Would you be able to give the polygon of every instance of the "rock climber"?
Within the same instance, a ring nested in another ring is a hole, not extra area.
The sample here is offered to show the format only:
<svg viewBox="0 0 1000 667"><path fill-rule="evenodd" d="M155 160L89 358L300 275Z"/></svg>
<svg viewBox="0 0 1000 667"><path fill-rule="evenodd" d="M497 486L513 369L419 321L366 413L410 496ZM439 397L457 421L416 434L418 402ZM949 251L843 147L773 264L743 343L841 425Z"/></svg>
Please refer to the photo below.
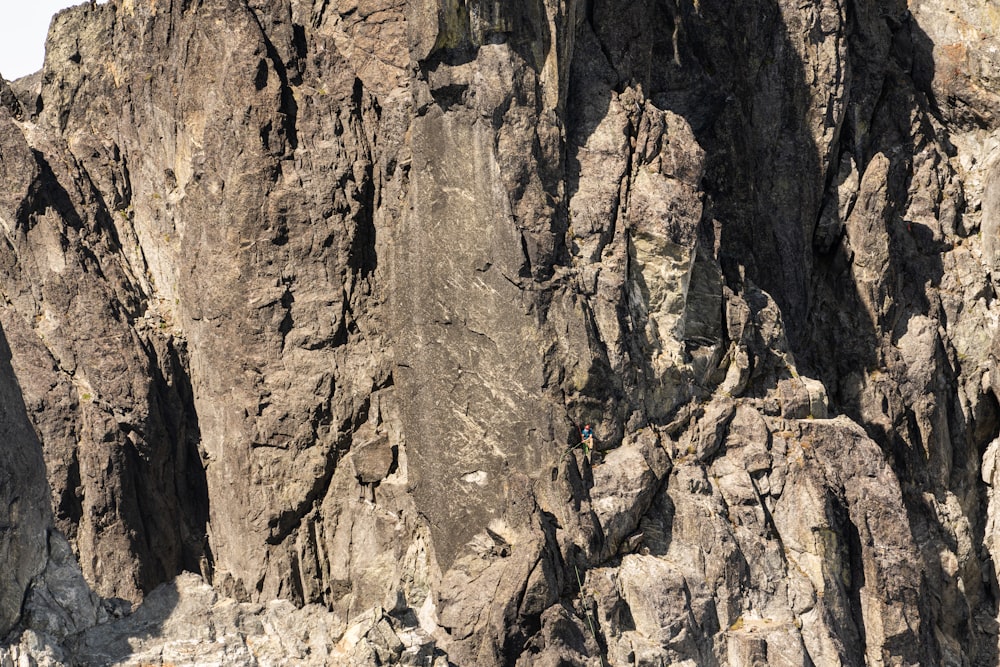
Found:
<svg viewBox="0 0 1000 667"><path fill-rule="evenodd" d="M593 432L590 424L586 424L584 428L581 431L581 443L583 451L585 457L589 460L591 447L592 449Z"/></svg>

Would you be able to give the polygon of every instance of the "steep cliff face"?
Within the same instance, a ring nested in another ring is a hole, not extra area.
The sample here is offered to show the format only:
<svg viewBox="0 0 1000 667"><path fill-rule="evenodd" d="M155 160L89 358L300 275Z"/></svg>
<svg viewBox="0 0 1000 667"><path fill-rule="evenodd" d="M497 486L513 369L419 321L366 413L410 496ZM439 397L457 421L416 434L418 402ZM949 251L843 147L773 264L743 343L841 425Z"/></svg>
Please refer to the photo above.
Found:
<svg viewBox="0 0 1000 667"><path fill-rule="evenodd" d="M32 579L44 569L48 532L53 524L44 479L44 465L39 444L30 424L25 418L24 404L10 366L10 352L5 339L0 339L0 370L3 412L2 417L3 466L0 470L0 490L3 494L3 531L0 537L0 552L4 556L6 579L4 587L0 594L0 632L8 633L20 617L23 600Z"/></svg>
<svg viewBox="0 0 1000 667"><path fill-rule="evenodd" d="M19 623L2 655L79 663L376 664L994 665L998 661L995 474L1000 438L996 237L1000 223L1000 15L989 2L638 0L430 1L117 0L65 10L54 19L41 78L0 83L0 324L11 349L5 404L19 452L43 452L37 461L8 457L19 480L4 555L17 581L0 592L0 631ZM577 445L583 423L596 431L594 456Z"/></svg>

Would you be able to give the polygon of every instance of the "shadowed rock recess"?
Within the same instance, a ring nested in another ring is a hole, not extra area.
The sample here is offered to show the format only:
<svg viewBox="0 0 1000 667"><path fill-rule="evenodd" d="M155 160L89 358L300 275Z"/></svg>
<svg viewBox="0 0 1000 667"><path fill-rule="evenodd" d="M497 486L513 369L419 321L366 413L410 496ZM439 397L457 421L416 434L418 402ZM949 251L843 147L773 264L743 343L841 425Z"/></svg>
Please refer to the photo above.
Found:
<svg viewBox="0 0 1000 667"><path fill-rule="evenodd" d="M53 19L42 72L0 86L0 665L79 665L746 666L998 665L1000 502L1000 9L988 0L113 0L64 10ZM589 422L597 450L587 457L578 433Z"/></svg>

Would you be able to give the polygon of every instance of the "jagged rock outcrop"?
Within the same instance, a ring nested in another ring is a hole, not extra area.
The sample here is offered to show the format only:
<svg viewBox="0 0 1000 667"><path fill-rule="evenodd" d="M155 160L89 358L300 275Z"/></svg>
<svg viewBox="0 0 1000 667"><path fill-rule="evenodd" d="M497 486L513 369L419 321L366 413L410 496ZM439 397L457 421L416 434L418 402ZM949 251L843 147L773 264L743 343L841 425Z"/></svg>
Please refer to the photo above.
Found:
<svg viewBox="0 0 1000 667"><path fill-rule="evenodd" d="M10 351L6 339L0 335L0 439L2 450L0 473L1 514L0 547L6 573L4 586L0 591L0 633L6 634L19 620L24 599L33 578L39 575L44 568L48 533L52 525L52 518L44 476L44 465L38 440L27 419L22 396L10 366Z"/></svg>
<svg viewBox="0 0 1000 667"><path fill-rule="evenodd" d="M63 664L227 664L996 665L998 657L997 563L1000 313L995 302L1000 208L998 13L987 1L881 0L510 1L115 0L68 9L54 18L41 77L0 83L0 325L12 353L0 376L11 451L3 557L15 580L0 591L0 631L12 630L0 659ZM596 452L577 447L582 424L594 425Z"/></svg>

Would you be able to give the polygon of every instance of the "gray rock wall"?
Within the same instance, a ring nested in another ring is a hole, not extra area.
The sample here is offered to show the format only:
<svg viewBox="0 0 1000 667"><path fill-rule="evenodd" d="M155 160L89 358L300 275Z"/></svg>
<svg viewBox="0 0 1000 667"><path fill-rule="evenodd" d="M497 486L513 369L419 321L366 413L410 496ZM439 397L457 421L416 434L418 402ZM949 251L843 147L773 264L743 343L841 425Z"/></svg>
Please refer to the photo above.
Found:
<svg viewBox="0 0 1000 667"><path fill-rule="evenodd" d="M0 323L11 346L9 384L24 400L4 403L21 442L40 443L43 457L22 463L34 497L27 505L49 533L3 532L16 584L4 588L0 630L18 624L0 658L91 662L432 664L790 665L997 664L996 580L997 332L998 121L997 13L988 2L748 2L472 1L114 0L68 9L54 18L41 80L0 81ZM579 447L579 427L594 425L596 453Z"/></svg>
<svg viewBox="0 0 1000 667"><path fill-rule="evenodd" d="M21 392L10 364L10 350L6 339L0 332L0 442L3 447L0 472L0 520L2 527L0 534L0 553L3 559L5 575L3 587L0 591L0 633L6 635L20 619L25 596L34 578L43 572L47 556L49 532L52 528L52 517L44 475L44 465L38 440L28 421Z"/></svg>

